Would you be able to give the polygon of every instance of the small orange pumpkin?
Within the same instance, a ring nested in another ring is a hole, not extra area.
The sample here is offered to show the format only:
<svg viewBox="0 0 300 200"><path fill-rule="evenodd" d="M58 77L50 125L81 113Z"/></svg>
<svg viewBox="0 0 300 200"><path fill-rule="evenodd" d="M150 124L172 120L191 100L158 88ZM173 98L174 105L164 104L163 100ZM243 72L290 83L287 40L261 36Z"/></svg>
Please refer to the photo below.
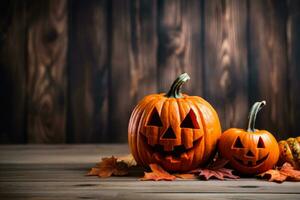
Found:
<svg viewBox="0 0 300 200"><path fill-rule="evenodd" d="M300 136L299 136L295 138L288 138L287 140L283 140L279 142L280 155L280 159L281 163L286 162L288 162L292 164L296 169L300 169Z"/></svg>
<svg viewBox="0 0 300 200"><path fill-rule="evenodd" d="M259 130L255 129L255 122L258 111L267 103L264 101L260 102L256 102L252 107L249 116L249 120L247 132L246 130L235 128L231 128L225 131L220 138L218 146L219 151L222 157L227 158L230 162L231 166L238 171L244 174L257 174L261 173L270 169L277 163L279 155L279 150L277 142L273 135L269 132L265 130Z"/></svg>
<svg viewBox="0 0 300 200"><path fill-rule="evenodd" d="M137 163L143 166L147 166L152 163L156 163L160 165L165 169L169 171L188 171L206 163L215 153L217 141L221 134L221 129L218 115L211 105L203 99L197 96L189 96L180 92L182 85L191 78L185 73L177 78L172 85L170 91L165 94L154 94L144 97L135 108L131 115L128 128L128 137L130 149Z"/></svg>

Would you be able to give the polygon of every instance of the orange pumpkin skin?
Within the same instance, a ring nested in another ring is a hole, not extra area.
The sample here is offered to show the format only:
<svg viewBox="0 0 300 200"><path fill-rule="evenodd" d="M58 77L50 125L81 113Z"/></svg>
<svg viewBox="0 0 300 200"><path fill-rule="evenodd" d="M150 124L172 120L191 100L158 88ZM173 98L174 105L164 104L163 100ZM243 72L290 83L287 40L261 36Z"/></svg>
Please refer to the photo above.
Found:
<svg viewBox="0 0 300 200"><path fill-rule="evenodd" d="M205 164L215 153L217 141L221 134L221 129L218 115L211 105L202 98L195 96L189 96L184 94L179 96L171 96L167 94L154 94L147 96L138 103L131 115L128 128L128 139L131 152L138 164L143 166L147 166L151 163L156 163L160 165L165 169L169 171L187 171ZM186 74L181 74L181 79L185 75L189 78Z"/></svg>
<svg viewBox="0 0 300 200"><path fill-rule="evenodd" d="M270 169L277 163L279 155L279 149L277 145L277 141L272 134L265 130L257 130L254 132L248 132L242 129L232 128L225 131L220 138L218 147L220 152L221 156L227 158L230 162L231 166L238 171L244 174L257 174L261 173ZM241 138L240 139L242 146L236 144L237 138ZM263 141L259 147L259 140Z"/></svg>
<svg viewBox="0 0 300 200"><path fill-rule="evenodd" d="M225 131L220 138L218 145L218 149L221 156L229 160L232 167L241 173L250 175L257 174L264 172L270 169L277 163L279 156L279 151L278 144L276 140L272 134L265 130L260 130L254 129L256 114L260 109L258 106L256 111L254 119L252 128L249 127L247 131L242 129L235 128L231 128Z"/></svg>

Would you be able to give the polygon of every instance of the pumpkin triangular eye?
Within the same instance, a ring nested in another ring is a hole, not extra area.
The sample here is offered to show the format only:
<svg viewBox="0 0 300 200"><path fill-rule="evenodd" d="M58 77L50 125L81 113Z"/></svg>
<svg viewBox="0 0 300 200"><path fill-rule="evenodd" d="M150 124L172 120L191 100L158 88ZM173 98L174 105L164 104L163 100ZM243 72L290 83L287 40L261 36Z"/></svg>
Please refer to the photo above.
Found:
<svg viewBox="0 0 300 200"><path fill-rule="evenodd" d="M163 125L159 116L158 112L156 108L154 108L151 114L147 124L149 126L155 126L162 127Z"/></svg>
<svg viewBox="0 0 300 200"><path fill-rule="evenodd" d="M257 148L265 148L264 142L263 141L261 137L260 136L257 146Z"/></svg>
<svg viewBox="0 0 300 200"><path fill-rule="evenodd" d="M234 148L244 148L244 147L239 136L238 136L234 144Z"/></svg>
<svg viewBox="0 0 300 200"><path fill-rule="evenodd" d="M189 112L183 121L182 122L180 126L182 128L187 128L198 129L200 128L198 123L197 120L196 115L192 109L191 108Z"/></svg>

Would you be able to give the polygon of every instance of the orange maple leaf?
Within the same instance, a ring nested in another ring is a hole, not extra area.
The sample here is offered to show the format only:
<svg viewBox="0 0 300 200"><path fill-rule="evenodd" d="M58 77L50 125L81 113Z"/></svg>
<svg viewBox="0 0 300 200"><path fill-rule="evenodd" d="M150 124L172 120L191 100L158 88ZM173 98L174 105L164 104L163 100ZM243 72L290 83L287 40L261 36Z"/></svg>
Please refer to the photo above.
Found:
<svg viewBox="0 0 300 200"><path fill-rule="evenodd" d="M175 176L170 174L163 169L163 168L156 164L150 164L149 167L151 168L152 172L144 172L144 177L140 179L144 181L147 180L151 180L158 181L162 180L171 181L176 179L176 177Z"/></svg>
<svg viewBox="0 0 300 200"><path fill-rule="evenodd" d="M258 175L260 177L268 179L268 181L271 181L281 183L285 181L285 180L296 181L300 181L300 172L299 170L295 170L293 166L289 163L287 162L283 164L283 166L279 169L272 170L274 169L272 169Z"/></svg>
<svg viewBox="0 0 300 200"><path fill-rule="evenodd" d="M93 168L89 171L87 175L92 176L98 176L102 178L104 178L109 177L113 175L118 176L122 176L128 174L129 167L128 166L125 162L121 161L119 162L116 160L118 159L113 156L109 158L102 158L102 160L101 162L97 164L97 166Z"/></svg>

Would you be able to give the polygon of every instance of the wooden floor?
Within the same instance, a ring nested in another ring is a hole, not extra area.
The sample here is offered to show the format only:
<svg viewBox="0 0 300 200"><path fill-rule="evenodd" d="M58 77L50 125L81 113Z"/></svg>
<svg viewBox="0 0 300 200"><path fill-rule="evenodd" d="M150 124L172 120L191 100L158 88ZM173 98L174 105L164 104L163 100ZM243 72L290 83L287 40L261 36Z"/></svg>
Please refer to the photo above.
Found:
<svg viewBox="0 0 300 200"><path fill-rule="evenodd" d="M272 183L266 181L254 179L246 179L222 181L213 180L209 181L190 181L186 180L169 182L165 181L158 182L150 181L139 181L139 177L143 174L140 170L125 177L113 177L105 179L85 176L90 167L94 166L101 157L114 155L116 156L128 154L128 147L125 145L115 145L9 145L4 145L0 146L0 199L16 199L45 200L54 199L58 200L62 199L66 200L71 199L138 199L155 199L159 200L166 199L179 200L198 199L270 199L275 200L300 199L300 183L286 182L282 184Z"/></svg>

